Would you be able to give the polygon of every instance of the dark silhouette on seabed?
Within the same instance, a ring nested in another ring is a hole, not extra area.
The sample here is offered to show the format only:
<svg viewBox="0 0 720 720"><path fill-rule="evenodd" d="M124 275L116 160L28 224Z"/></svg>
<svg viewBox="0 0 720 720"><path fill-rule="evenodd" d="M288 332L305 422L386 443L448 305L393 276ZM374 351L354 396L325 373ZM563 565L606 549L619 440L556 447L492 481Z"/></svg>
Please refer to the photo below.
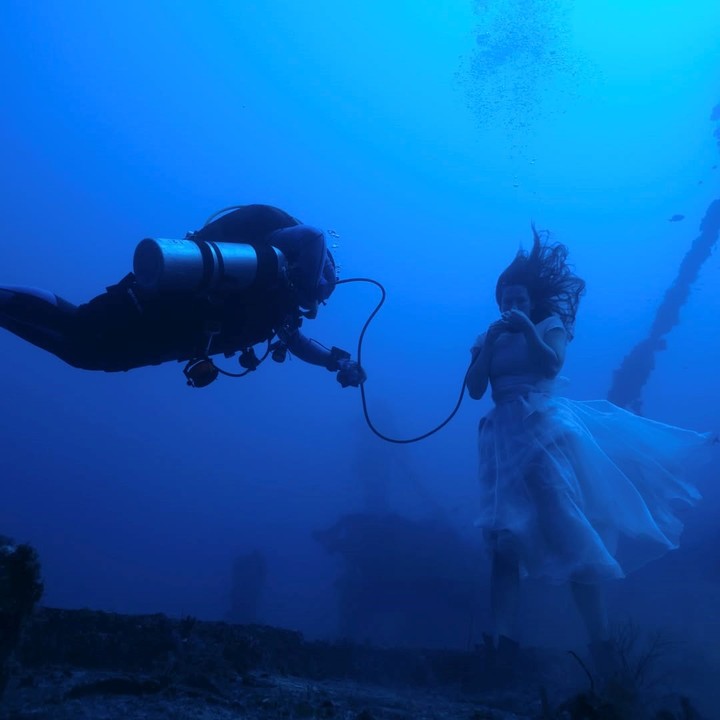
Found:
<svg viewBox="0 0 720 720"><path fill-rule="evenodd" d="M463 647L468 643L481 590L478 569L482 561L479 548L475 547L444 520L412 520L392 512L384 513L356 513L343 516L330 527L314 533L314 537L329 554L338 557L342 566L336 584L338 615L338 636L351 641L384 645L409 645L427 647Z"/></svg>

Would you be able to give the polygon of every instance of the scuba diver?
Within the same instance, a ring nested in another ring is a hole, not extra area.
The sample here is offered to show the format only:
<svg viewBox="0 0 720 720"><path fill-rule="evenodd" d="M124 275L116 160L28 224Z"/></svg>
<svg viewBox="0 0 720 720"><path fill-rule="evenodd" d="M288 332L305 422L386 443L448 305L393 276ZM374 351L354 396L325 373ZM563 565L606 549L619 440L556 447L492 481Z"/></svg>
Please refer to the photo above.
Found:
<svg viewBox="0 0 720 720"><path fill-rule="evenodd" d="M362 367L345 351L335 347L329 349L299 332L304 319L315 318L320 303L325 303L337 284L335 264L322 232L269 205L254 204L227 208L213 215L199 231L188 233L184 239L144 239L136 246L132 272L88 302L77 306L50 292L27 287L0 286L0 326L77 368L115 372L173 361L186 361L184 372L189 386L205 387L219 375L241 376L255 369L267 355L282 363L288 352L306 362L332 370L343 387L361 385L367 377ZM243 373L227 373L216 366L211 356L221 354L228 358L239 352ZM252 346L267 342L266 354L258 360Z"/></svg>

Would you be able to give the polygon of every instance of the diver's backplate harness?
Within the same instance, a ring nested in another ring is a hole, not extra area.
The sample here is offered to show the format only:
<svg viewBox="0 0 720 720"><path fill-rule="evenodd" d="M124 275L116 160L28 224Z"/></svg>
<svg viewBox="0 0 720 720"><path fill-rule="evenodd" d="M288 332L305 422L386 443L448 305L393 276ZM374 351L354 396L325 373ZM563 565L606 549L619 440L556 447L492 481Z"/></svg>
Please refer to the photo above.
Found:
<svg viewBox="0 0 720 720"><path fill-rule="evenodd" d="M290 287L289 263L283 253L273 246L258 247L250 244L217 242L197 238L190 234L184 239L144 239L137 245L133 260L133 270L138 286L153 292L188 292L206 296L220 303L234 294L253 289L263 289L278 283ZM212 317L206 322L204 351L187 363L183 371L189 385L193 387L205 387L215 380L220 373L235 376L242 376L256 369L269 353L271 338L268 342L268 349L262 358L257 357L252 347L243 348L239 361L244 370L240 373L228 373L217 367L210 357L213 340L223 331L220 322ZM284 358L276 342L273 357L278 361Z"/></svg>

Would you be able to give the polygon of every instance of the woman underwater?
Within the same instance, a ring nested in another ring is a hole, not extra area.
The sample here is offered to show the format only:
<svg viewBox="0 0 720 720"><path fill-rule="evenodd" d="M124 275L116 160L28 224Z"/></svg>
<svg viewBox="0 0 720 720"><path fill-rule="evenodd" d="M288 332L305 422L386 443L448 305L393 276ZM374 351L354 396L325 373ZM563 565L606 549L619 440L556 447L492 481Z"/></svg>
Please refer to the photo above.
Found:
<svg viewBox="0 0 720 720"><path fill-rule="evenodd" d="M567 264L568 249L560 243L551 243L533 227L533 246L529 253L521 250L497 280L495 295L501 314L474 343L467 385L471 398L480 399L490 384L494 406L479 425L479 469L482 511L477 523L482 528L492 553L491 604L497 648L492 651L501 664L511 666L517 652L516 621L520 577L527 576L569 585L589 636L591 652L600 673L607 669L611 650L602 582L620 577L677 546L683 525L675 513L678 505L693 505L701 495L683 474L686 461L716 438L643 418L605 401L578 402L555 394L555 381L562 367L585 283Z"/></svg>

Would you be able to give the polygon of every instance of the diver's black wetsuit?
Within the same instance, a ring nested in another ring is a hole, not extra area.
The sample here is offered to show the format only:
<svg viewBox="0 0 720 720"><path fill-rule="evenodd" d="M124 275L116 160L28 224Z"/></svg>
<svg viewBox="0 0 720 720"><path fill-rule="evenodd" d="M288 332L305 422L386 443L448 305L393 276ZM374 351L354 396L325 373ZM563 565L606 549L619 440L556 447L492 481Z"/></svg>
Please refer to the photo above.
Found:
<svg viewBox="0 0 720 720"><path fill-rule="evenodd" d="M253 245L259 257L273 246L278 247L289 261L289 279L263 277L247 289L222 296L184 291L153 291L140 286L132 273L87 303L76 306L49 292L20 287L0 287L0 325L26 340L52 353L73 366L89 370L122 371L172 360L184 361L221 353L229 355L272 338L276 333L292 353L311 363L338 370L338 354L303 336L298 329L304 315L313 317L318 302L327 298L334 286L334 265L321 231L304 225L280 209L265 205L247 205L223 216L188 236L193 239ZM288 228L298 228L290 232L282 232Z"/></svg>

